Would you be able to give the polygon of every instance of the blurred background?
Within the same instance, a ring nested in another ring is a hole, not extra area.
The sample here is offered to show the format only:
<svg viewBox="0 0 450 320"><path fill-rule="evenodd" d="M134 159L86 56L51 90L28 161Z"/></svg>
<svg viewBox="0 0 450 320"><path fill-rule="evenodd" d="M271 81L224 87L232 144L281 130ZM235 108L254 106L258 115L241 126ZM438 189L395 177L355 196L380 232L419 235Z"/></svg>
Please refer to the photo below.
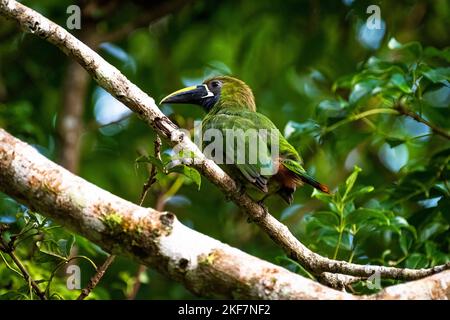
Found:
<svg viewBox="0 0 450 320"><path fill-rule="evenodd" d="M313 250L327 256L356 262L415 267L424 267L450 261L449 143L449 139L432 131L429 126L407 117L386 113L384 109L393 109L399 101L445 131L450 129L449 35L450 25L450 3L444 0L430 1L311 1L199 1L109 1L98 0L75 2L81 9L81 29L71 31L157 101L176 89L201 82L212 75L229 74L242 79L253 89L259 111L270 118L302 154L307 170L339 193L353 196L332 199L315 195L309 186L296 191L294 204L289 208L277 197L268 202L271 213L288 225L294 234ZM0 127L36 147L41 153L89 181L127 200L138 202L142 187L149 174L149 165L135 160L140 156L153 154L155 135L147 125L97 85L84 70L55 47L33 35L23 34L14 23L2 19L0 26ZM200 189L185 175L158 173L157 179L143 205L171 211L186 225L256 256L305 274L301 267L290 261L264 233L245 219L234 204L229 202L215 186L202 178ZM64 269L55 267L60 261L76 254L86 256L98 265L107 257L100 248L62 228L40 228L38 237L27 238L16 250L36 279L47 279L54 274L50 289L55 298L75 298L80 291L66 289ZM114 262L101 282L89 297L99 299L155 299L194 298L183 286L120 257ZM0 193L0 222L9 225L11 235L43 218ZM73 0L21 1L64 27L72 11L66 12ZM181 127L189 129L205 115L199 107L185 105L162 106L162 111ZM0 294L10 299L27 297L25 282L6 267L0 259ZM71 260L81 266L83 287L95 272L88 259ZM374 12L367 12L368 5L377 5L380 11L377 29L369 28L367 22ZM373 109L371 116L356 116ZM355 184L345 181L353 173ZM163 143L163 155L171 154ZM369 290L362 285L356 292Z"/></svg>

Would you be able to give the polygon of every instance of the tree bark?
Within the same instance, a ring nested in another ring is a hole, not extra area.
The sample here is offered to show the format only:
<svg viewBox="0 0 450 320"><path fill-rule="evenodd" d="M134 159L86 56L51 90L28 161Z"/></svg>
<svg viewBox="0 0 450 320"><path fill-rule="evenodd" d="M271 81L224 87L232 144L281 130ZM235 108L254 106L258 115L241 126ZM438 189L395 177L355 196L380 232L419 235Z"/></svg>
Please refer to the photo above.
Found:
<svg viewBox="0 0 450 320"><path fill-rule="evenodd" d="M17 139L0 128L0 190L8 194L35 211L44 214L58 223L94 242L110 253L123 255L148 266L155 268L171 278L181 282L190 290L196 294L204 296L216 296L228 298L313 299L323 298L334 299L350 299L351 295L331 289L292 273L282 268L261 260L188 228L180 223L171 212L159 212L150 208L143 208L113 195L78 177L47 159L30 146Z"/></svg>
<svg viewBox="0 0 450 320"><path fill-rule="evenodd" d="M62 101L63 107L59 119L58 129L60 141L60 162L63 167L74 173L78 173L80 156L81 139L83 127L83 122L82 120L89 77L86 71L75 61L70 60L64 78L63 89L63 97Z"/></svg>
<svg viewBox="0 0 450 320"><path fill-rule="evenodd" d="M153 99L128 80L122 73L103 59L95 52L61 27L52 22L33 10L13 0L0 0L0 14L17 22L24 30L39 36L60 48L63 52L77 61L94 79L101 86L137 114L174 148L184 151L184 154L193 154L195 159L185 163L194 167L219 188L232 200L263 230L291 257L314 274L320 275L324 272L341 273L352 276L368 278L377 272L381 277L404 280L414 280L434 274L450 268L450 263L432 268L418 270L369 265L361 265L329 259L321 256L311 251L294 236L285 225L280 222L267 212L257 203L239 189L234 181L213 161L206 158L189 138L159 110Z"/></svg>
<svg viewBox="0 0 450 320"><path fill-rule="evenodd" d="M283 268L256 258L182 225L171 212L160 212L150 208L144 208L122 199L78 177L44 157L35 149L0 129L0 191L6 193L33 210L43 214L97 244L110 253L123 255L157 270L171 278L184 284L189 290L198 295L228 298L257 299L450 299L450 271L412 282L386 288L376 295L360 297L332 289L311 280L302 277Z"/></svg>
<svg viewBox="0 0 450 320"><path fill-rule="evenodd" d="M83 130L83 115L85 108L86 96L90 78L85 70L75 61L71 59L68 64L64 77L62 91L62 111L58 118L58 130L60 141L60 153L59 158L60 164L73 173L78 173L79 168L81 141ZM174 0L170 1L165 1L153 7L144 7L145 10L142 15L117 29L104 34L96 34L96 23L91 16L93 11L101 9L97 7L85 11L86 18L79 35L80 40L97 52L100 43L120 40L136 29L148 25L152 22L188 4L191 1L181 0ZM109 2L103 6L115 7L121 4ZM1 100L1 82L0 84L0 102ZM100 5L93 2L93 6Z"/></svg>

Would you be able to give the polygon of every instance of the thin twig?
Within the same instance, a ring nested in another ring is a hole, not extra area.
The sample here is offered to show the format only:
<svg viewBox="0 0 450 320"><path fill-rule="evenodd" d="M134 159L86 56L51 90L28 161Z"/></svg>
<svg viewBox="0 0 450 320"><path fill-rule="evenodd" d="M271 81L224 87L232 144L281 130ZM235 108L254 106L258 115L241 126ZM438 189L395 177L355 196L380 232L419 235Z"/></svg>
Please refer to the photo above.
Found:
<svg viewBox="0 0 450 320"><path fill-rule="evenodd" d="M37 295L41 300L47 300L47 298L43 292L41 290L37 284L32 278L31 276L22 264L13 251L12 251L8 253L8 254L20 270L25 280L30 283L32 287Z"/></svg>
<svg viewBox="0 0 450 320"><path fill-rule="evenodd" d="M133 287L130 293L127 298L127 300L134 300L136 297L138 293L141 286L141 282L140 280L141 274L143 274L147 269L148 268L144 265L139 265L139 267L136 273L134 282Z"/></svg>
<svg viewBox="0 0 450 320"><path fill-rule="evenodd" d="M321 283L335 289L340 290L350 289L350 286L355 283L359 281L363 281L367 279L366 277L358 277L341 274L337 273L324 272L317 276L317 280Z"/></svg>
<svg viewBox="0 0 450 320"><path fill-rule="evenodd" d="M156 173L157 173L155 165L151 165L151 167L149 171L149 175L148 180L144 183L143 187L139 201L139 205L142 206L143 203L148 192L151 187L156 181ZM136 273L135 277L135 281L132 290L126 299L130 300L134 300L141 286L140 278L141 274L145 272L147 268L145 265L140 265ZM159 135L156 135L156 138L154 142L154 154L157 159L161 160L161 147L162 143ZM164 200L164 193L160 193L157 198L156 203L156 210L161 211L164 209L164 201L160 201L162 197Z"/></svg>
<svg viewBox="0 0 450 320"><path fill-rule="evenodd" d="M409 117L413 119L418 122L422 123L429 127L434 133L443 137L449 140L450 140L450 134L445 130L435 125L422 117L418 114L410 110L405 106L401 103L397 103L394 107L401 115L404 115Z"/></svg>
<svg viewBox="0 0 450 320"><path fill-rule="evenodd" d="M77 300L81 300L85 299L96 286L102 278L108 268L114 260L116 256L114 255L110 255L100 267L96 270L96 274L90 279L88 285L83 289L82 289L81 293L78 297Z"/></svg>
<svg viewBox="0 0 450 320"><path fill-rule="evenodd" d="M100 281L109 267L115 259L117 257L114 255L110 255L105 261L97 270L94 276L90 280L87 286L82 290L80 295L78 296L77 300L81 300L85 299L96 286ZM144 184L143 189L141 196L139 205L142 205L146 195L151 186L156 180L155 178L156 174L156 167L152 165L150 172L149 180ZM154 143L155 145L155 156L160 157L161 139L157 136ZM137 293L138 288L135 292Z"/></svg>
<svg viewBox="0 0 450 320"><path fill-rule="evenodd" d="M139 200L139 204L141 207L151 186L156 182L156 177L157 169L155 165L151 165L150 173L148 179L144 184L142 190ZM159 159L161 159L161 153L160 155L161 147L161 140L159 136L160 135L156 135L156 138L154 142L154 152L155 156Z"/></svg>
<svg viewBox="0 0 450 320"><path fill-rule="evenodd" d="M101 280L108 268L112 263L116 257L115 255L110 255L101 266L97 269L96 273L90 280L87 286L82 290L80 295L78 296L77 300L81 300L85 299ZM141 206L148 191L151 186L156 180L155 178L156 174L156 167L152 165L150 172L149 180L144 184L143 189L140 200L140 204ZM161 140L158 135L155 141L155 156L160 157Z"/></svg>
<svg viewBox="0 0 450 320"><path fill-rule="evenodd" d="M12 260L14 263L19 269L25 281L27 281L32 287L38 297L42 300L47 300L47 297L46 297L44 292L40 289L36 282L34 281L29 273L23 265L17 256L15 255L13 247L14 247L12 243L8 243L4 240L2 236L0 234L0 250L9 255Z"/></svg>
<svg viewBox="0 0 450 320"><path fill-rule="evenodd" d="M390 108L378 108L374 109L371 109L358 114L354 114L344 119L339 121L328 127L323 130L323 134L329 133L330 132L345 124L362 119L363 119L369 116L377 114L398 114L398 112L397 111Z"/></svg>

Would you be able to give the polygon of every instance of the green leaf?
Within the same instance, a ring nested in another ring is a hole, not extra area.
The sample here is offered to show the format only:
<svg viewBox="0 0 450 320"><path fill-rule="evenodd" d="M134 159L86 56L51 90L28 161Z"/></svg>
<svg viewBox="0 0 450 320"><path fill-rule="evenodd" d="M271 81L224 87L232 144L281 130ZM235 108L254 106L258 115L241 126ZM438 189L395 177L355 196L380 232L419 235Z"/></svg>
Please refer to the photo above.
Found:
<svg viewBox="0 0 450 320"><path fill-rule="evenodd" d="M39 254L36 259L38 261L42 263L49 262L56 262L62 260L66 260L65 253L61 249L65 247L67 240L62 239L58 241L51 240L39 241L36 242L36 246L37 246L39 250Z"/></svg>
<svg viewBox="0 0 450 320"><path fill-rule="evenodd" d="M66 247L65 250L67 254L67 256L70 256L71 251L76 241L76 239L74 235L70 235L70 236L66 243Z"/></svg>
<svg viewBox="0 0 450 320"><path fill-rule="evenodd" d="M430 80L435 83L447 81L450 81L450 67L442 67L440 68L436 68L428 70L423 73L425 77L426 77Z"/></svg>
<svg viewBox="0 0 450 320"><path fill-rule="evenodd" d="M68 240L64 239L60 239L57 241L58 247L58 253L66 258L68 257L68 253L67 248L69 247Z"/></svg>
<svg viewBox="0 0 450 320"><path fill-rule="evenodd" d="M449 225L448 224L444 224L438 221L431 221L422 228L421 229L419 233L419 241L422 242L442 233L448 230L449 229Z"/></svg>
<svg viewBox="0 0 450 320"><path fill-rule="evenodd" d="M347 199L355 199L365 194L373 192L374 188L373 186L364 186L366 187L361 187L355 191L351 193L347 196Z"/></svg>
<svg viewBox="0 0 450 320"><path fill-rule="evenodd" d="M312 198L315 198L321 201L326 203L330 203L333 199L333 195L324 193L317 190L318 189L313 189L313 191L311 195Z"/></svg>
<svg viewBox="0 0 450 320"><path fill-rule="evenodd" d="M326 245L331 248L335 248L337 245L337 233L332 233L334 234L326 235L324 234L319 236L318 239L319 241L324 243Z"/></svg>
<svg viewBox="0 0 450 320"><path fill-rule="evenodd" d="M323 225L334 226L338 225L339 224L339 220L337 216L333 212L327 211L320 211L313 214L313 217Z"/></svg>
<svg viewBox="0 0 450 320"><path fill-rule="evenodd" d="M317 108L318 114L325 114L327 118L334 117L338 117L343 115L346 111L346 107L348 107L348 103L346 101L342 100L324 100L319 103L319 104Z"/></svg>
<svg viewBox="0 0 450 320"><path fill-rule="evenodd" d="M450 62L450 48L448 48L441 50L438 49L433 47L426 47L424 51L425 56L430 57L438 57L443 59L447 61L448 62Z"/></svg>
<svg viewBox="0 0 450 320"><path fill-rule="evenodd" d="M164 165L162 161L156 157L149 155L147 156L142 156L138 157L135 161L137 163L149 163L155 166L159 171L164 172Z"/></svg>
<svg viewBox="0 0 450 320"><path fill-rule="evenodd" d="M352 173L346 180L346 189L345 193L348 194L351 190L358 176L359 172L363 171L362 170L361 168L355 165Z"/></svg>
<svg viewBox="0 0 450 320"><path fill-rule="evenodd" d="M410 84L409 86L405 78L402 74L396 73L391 77L390 81L394 86L398 88L405 93L412 93L412 90Z"/></svg>
<svg viewBox="0 0 450 320"><path fill-rule="evenodd" d="M444 219L447 224L450 224L450 209L449 211L450 205L450 197L446 197L439 200L437 210L441 212ZM447 188L442 191L447 192Z"/></svg>
<svg viewBox="0 0 450 320"><path fill-rule="evenodd" d="M327 228L332 229L336 232L336 225L338 225L339 221L336 215L329 211L322 211L312 214L308 214L304 216L303 221L307 230L311 232L317 229L322 230Z"/></svg>
<svg viewBox="0 0 450 320"><path fill-rule="evenodd" d="M333 83L332 91L335 92L340 88L343 89L349 89L352 87L353 79L354 76L352 75L346 75L342 77L335 81L334 85Z"/></svg>
<svg viewBox="0 0 450 320"><path fill-rule="evenodd" d="M421 43L416 41L411 42L407 43L402 48L412 54L414 58L420 58L422 55L423 49Z"/></svg>
<svg viewBox="0 0 450 320"><path fill-rule="evenodd" d="M344 212L344 217L348 216L351 212L355 211L355 206L353 202L354 201L348 201L348 199L347 199L345 204L344 207L343 214Z"/></svg>
<svg viewBox="0 0 450 320"><path fill-rule="evenodd" d="M417 253L413 253L406 259L405 264L406 268L410 268L415 269L424 268L428 266L428 262L426 257L422 254Z"/></svg>
<svg viewBox="0 0 450 320"><path fill-rule="evenodd" d="M354 237L353 236L351 233L343 231L340 247L340 249L345 249L343 250L351 251L353 248Z"/></svg>
<svg viewBox="0 0 450 320"><path fill-rule="evenodd" d="M435 242L427 241L425 243L425 250L427 258L430 260L432 265L443 264L444 264L450 261L450 257L446 254L439 250L438 246Z"/></svg>
<svg viewBox="0 0 450 320"><path fill-rule="evenodd" d="M4 294L0 295L0 300L22 300L20 299L28 300L29 298L25 293L18 291L9 291Z"/></svg>
<svg viewBox="0 0 450 320"><path fill-rule="evenodd" d="M399 216L392 216L390 220L390 224L389 228L394 231L399 235L403 234L402 229L410 231L414 238L417 238L417 233L414 227L415 226L410 225L407 220L403 217Z"/></svg>
<svg viewBox="0 0 450 320"><path fill-rule="evenodd" d="M406 140L401 138L394 137L390 137L385 139L386 143L388 143L390 147L391 148L395 148L395 147L404 143L405 143Z"/></svg>
<svg viewBox="0 0 450 320"><path fill-rule="evenodd" d="M178 166L174 167L169 170L169 173L174 172L179 173L185 176L195 183L198 187L198 190L200 190L201 184L201 176L199 172L195 169L191 167L185 166L187 165L181 165L183 166Z"/></svg>
<svg viewBox="0 0 450 320"><path fill-rule="evenodd" d="M351 93L349 97L349 103L353 105L360 101L363 98L370 94L374 88L378 86L381 82L380 80L376 79L366 79L366 80L359 82L355 84Z"/></svg>
<svg viewBox="0 0 450 320"><path fill-rule="evenodd" d="M351 212L350 212L346 218L346 221L348 225L354 224L358 226L363 224L368 225L387 225L391 222L386 211L364 208L360 208Z"/></svg>
<svg viewBox="0 0 450 320"><path fill-rule="evenodd" d="M450 104L450 84L446 80L447 83L439 88L433 90L429 90L423 94L423 100L427 102L430 106L438 108L447 108Z"/></svg>
<svg viewBox="0 0 450 320"><path fill-rule="evenodd" d="M408 253L409 249L412 245L413 242L413 238L407 233L402 233L399 240L400 246L401 249L403 254L406 256Z"/></svg>
<svg viewBox="0 0 450 320"><path fill-rule="evenodd" d="M409 58L417 59L421 57L423 49L422 50L422 45L418 42L417 41L411 42L404 44L399 43L394 37L389 40L388 44L388 48L392 50L396 50L402 53L405 53L413 56ZM403 57L404 61L407 57Z"/></svg>
<svg viewBox="0 0 450 320"><path fill-rule="evenodd" d="M314 137L318 135L320 131L320 127L315 121L311 120L307 120L307 121L300 123L295 122L293 121L289 121L286 126L284 130L285 137L290 140L303 139L304 139L305 135L312 136Z"/></svg>
<svg viewBox="0 0 450 320"><path fill-rule="evenodd" d="M365 74L366 73L373 73L381 75L388 75L396 73L404 74L406 70L404 70L402 65L388 61L380 59L376 57L370 57L367 62L366 64L367 70L363 70L361 76Z"/></svg>

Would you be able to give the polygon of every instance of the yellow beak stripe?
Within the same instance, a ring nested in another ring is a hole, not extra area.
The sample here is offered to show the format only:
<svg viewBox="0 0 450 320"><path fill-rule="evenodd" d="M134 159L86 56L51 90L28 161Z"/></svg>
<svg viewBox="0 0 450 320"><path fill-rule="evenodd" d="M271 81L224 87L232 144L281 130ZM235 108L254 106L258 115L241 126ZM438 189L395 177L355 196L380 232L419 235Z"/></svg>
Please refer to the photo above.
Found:
<svg viewBox="0 0 450 320"><path fill-rule="evenodd" d="M176 91L168 95L161 100L159 104L163 103L165 100L170 98L181 93L188 92L197 88L197 86L190 86Z"/></svg>

